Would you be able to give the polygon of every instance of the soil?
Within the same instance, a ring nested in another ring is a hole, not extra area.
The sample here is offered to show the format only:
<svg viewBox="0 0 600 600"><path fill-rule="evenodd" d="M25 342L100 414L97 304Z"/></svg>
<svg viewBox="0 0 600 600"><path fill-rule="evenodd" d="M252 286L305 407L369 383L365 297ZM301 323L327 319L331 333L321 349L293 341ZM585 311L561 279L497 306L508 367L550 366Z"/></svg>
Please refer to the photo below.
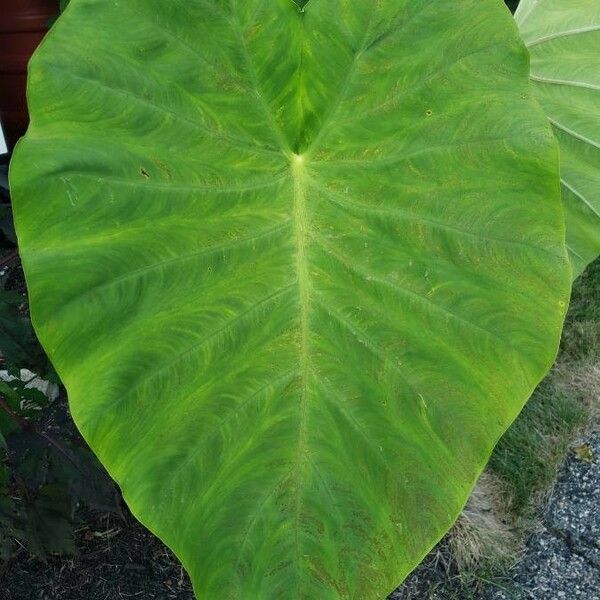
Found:
<svg viewBox="0 0 600 600"><path fill-rule="evenodd" d="M83 516L87 524L77 531L77 556L65 558L61 557L50 558L45 562L29 557L25 549L18 553L6 567L0 581L0 600L118 600L123 599L156 600L194 600L191 584L185 572L171 553L163 544L148 532L128 514L121 518L106 514L89 514Z"/></svg>

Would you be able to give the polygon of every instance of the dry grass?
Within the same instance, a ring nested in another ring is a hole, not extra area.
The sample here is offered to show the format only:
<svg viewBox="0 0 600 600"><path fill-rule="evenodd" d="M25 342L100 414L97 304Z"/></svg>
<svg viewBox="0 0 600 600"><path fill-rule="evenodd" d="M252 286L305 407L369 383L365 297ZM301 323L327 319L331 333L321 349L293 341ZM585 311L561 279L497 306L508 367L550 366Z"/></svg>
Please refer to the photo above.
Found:
<svg viewBox="0 0 600 600"><path fill-rule="evenodd" d="M483 472L463 512L452 529L404 584L390 596L390 600L480 600L483 587L493 581L498 565L510 566L511 560L520 552L520 537L510 509L511 501L507 486L491 472Z"/></svg>
<svg viewBox="0 0 600 600"><path fill-rule="evenodd" d="M479 598L482 584L501 582L505 569L518 559L526 535L538 526L537 512L548 496L566 455L586 433L600 425L600 259L597 259L575 283L570 307L556 364L534 394L519 417L497 446L487 469L482 476L457 523L444 540L433 552L425 567L429 580L433 570L438 572L431 598Z"/></svg>
<svg viewBox="0 0 600 600"><path fill-rule="evenodd" d="M487 564L490 560L508 563L519 550L519 540L513 515L509 509L511 502L506 487L499 478L490 472L484 472L478 482L464 510L448 536L448 547L459 576L472 572Z"/></svg>
<svg viewBox="0 0 600 600"><path fill-rule="evenodd" d="M574 393L579 396L581 404L587 412L590 423L592 427L600 423L600 360L595 359L573 363L559 363L556 368L556 384L559 389L566 393Z"/></svg>

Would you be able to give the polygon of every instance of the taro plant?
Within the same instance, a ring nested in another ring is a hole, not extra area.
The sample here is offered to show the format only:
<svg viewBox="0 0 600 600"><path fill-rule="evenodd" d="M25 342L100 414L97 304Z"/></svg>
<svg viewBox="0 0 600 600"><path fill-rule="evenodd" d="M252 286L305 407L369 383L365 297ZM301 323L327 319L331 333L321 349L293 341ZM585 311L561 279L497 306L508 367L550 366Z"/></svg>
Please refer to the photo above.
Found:
<svg viewBox="0 0 600 600"><path fill-rule="evenodd" d="M134 514L175 551L189 571L199 598L381 599L406 576L453 523L495 445L553 361L568 300L572 272L566 250L557 147L550 125L530 93L528 55L510 15L499 0L310 0L195 0L191 2L73 0L31 63L29 83L30 128L10 166L16 222L37 333L68 390L73 418L119 486Z"/></svg>
<svg viewBox="0 0 600 600"><path fill-rule="evenodd" d="M594 0L522 0L515 16L523 38L531 55L531 76L534 92L550 121L560 144L561 156L561 187L567 227L567 246L576 277L600 252L600 3Z"/></svg>

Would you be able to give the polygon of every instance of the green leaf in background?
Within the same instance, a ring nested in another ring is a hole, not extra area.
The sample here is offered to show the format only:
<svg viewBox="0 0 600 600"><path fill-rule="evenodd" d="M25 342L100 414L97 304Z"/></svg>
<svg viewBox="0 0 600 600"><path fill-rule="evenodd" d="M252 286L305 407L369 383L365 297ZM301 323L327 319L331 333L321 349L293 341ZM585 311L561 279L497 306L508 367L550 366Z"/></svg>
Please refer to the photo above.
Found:
<svg viewBox="0 0 600 600"><path fill-rule="evenodd" d="M64 487L48 484L40 488L32 500L26 503L21 516L22 539L26 541L29 551L36 556L43 557L49 554L74 554L75 550L72 520L72 511L70 499L67 495Z"/></svg>
<svg viewBox="0 0 600 600"><path fill-rule="evenodd" d="M575 278L581 273L587 264L600 254L600 2L596 0L522 0L515 16L524 40L531 54L531 76L536 96L551 122L560 144L562 192L567 224L567 242Z"/></svg>
<svg viewBox="0 0 600 600"><path fill-rule="evenodd" d="M311 0L302 10L291 0L73 1L30 64L29 97L33 123L14 155L11 177L17 227L36 329L68 390L72 414L89 443L121 487L134 514L176 552L191 575L199 598L256 599L381 599L406 576L453 523L497 441L554 359L571 282L559 194L557 149L546 119L529 98L527 55L506 7L494 0L422 1Z"/></svg>
<svg viewBox="0 0 600 600"><path fill-rule="evenodd" d="M0 352L3 358L3 368L8 370L14 375L19 375L19 367L29 363L32 344L35 340L29 320L20 314L19 307L26 299L18 293L0 289Z"/></svg>
<svg viewBox="0 0 600 600"><path fill-rule="evenodd" d="M24 310L28 298L16 292L0 289L0 351L1 371L7 371L11 376L20 377L22 368L27 368L49 379L54 375L47 358L37 340L29 318Z"/></svg>
<svg viewBox="0 0 600 600"><path fill-rule="evenodd" d="M9 206L4 204L0 204L0 232L10 243L15 244L17 243L16 234L14 230L14 224L12 216L12 211Z"/></svg>

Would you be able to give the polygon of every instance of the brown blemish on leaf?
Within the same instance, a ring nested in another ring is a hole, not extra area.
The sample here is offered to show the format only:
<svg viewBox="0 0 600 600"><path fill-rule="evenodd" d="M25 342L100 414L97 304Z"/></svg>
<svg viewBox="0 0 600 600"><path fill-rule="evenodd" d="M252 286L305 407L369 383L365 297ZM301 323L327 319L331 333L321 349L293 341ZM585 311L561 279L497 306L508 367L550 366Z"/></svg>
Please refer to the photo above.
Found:
<svg viewBox="0 0 600 600"><path fill-rule="evenodd" d="M172 175L170 170L166 164L162 161L158 159L154 159L154 161L153 161L157 166L166 176L169 181L173 180L172 179Z"/></svg>

